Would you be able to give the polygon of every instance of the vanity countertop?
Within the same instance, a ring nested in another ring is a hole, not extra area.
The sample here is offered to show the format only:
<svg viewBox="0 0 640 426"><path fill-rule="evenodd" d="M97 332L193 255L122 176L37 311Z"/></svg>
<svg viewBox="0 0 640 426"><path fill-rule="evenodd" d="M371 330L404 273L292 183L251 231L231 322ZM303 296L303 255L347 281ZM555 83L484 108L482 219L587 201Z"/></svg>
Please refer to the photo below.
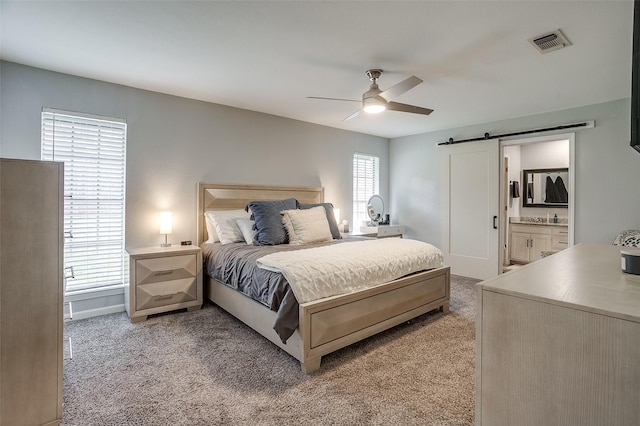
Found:
<svg viewBox="0 0 640 426"><path fill-rule="evenodd" d="M509 222L513 224L533 225L554 226L567 227L568 223L567 219L558 219L558 223L550 222L548 223L546 218L530 217L509 217ZM550 219L551 221L554 219Z"/></svg>

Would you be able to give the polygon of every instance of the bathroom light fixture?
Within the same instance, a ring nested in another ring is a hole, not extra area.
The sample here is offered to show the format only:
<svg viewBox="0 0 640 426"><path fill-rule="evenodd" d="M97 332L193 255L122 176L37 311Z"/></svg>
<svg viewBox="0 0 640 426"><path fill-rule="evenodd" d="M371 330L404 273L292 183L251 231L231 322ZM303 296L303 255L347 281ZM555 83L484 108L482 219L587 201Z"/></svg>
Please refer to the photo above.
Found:
<svg viewBox="0 0 640 426"><path fill-rule="evenodd" d="M161 247L168 247L172 245L167 240L167 236L172 233L172 213L168 211L160 212L160 234L165 234L165 239L164 243L161 243Z"/></svg>

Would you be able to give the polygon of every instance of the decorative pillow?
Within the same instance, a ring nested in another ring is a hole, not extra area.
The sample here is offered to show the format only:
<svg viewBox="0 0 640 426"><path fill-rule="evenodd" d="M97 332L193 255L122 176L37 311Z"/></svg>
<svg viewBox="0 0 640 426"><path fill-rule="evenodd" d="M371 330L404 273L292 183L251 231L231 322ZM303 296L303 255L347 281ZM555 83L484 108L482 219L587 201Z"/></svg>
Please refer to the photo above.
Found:
<svg viewBox="0 0 640 426"><path fill-rule="evenodd" d="M254 245L274 245L288 243L287 235L282 222L281 212L285 210L297 209L297 200L293 198L283 200L251 201L244 210L251 211L251 217L255 222L255 226L256 234L253 241Z"/></svg>
<svg viewBox="0 0 640 426"><path fill-rule="evenodd" d="M332 203L303 204L302 203L298 205L300 209L308 209L319 206L323 206L326 211L326 216L331 232L333 239L342 239L342 237L337 224L333 210L333 206Z"/></svg>
<svg viewBox="0 0 640 426"><path fill-rule="evenodd" d="M254 229L255 223L252 219L236 219L236 222L243 236L246 243L249 244L253 244L253 242L256 232Z"/></svg>
<svg viewBox="0 0 640 426"><path fill-rule="evenodd" d="M330 241L333 239L326 215L326 210L322 205L308 209L304 209L286 210L282 212L282 221L288 234L290 245L299 245Z"/></svg>
<svg viewBox="0 0 640 426"><path fill-rule="evenodd" d="M616 238L613 243L613 245L616 245L630 247L640 247L640 231L636 230L627 230L620 233Z"/></svg>
<svg viewBox="0 0 640 426"><path fill-rule="evenodd" d="M210 222L212 223L219 241L223 244L227 244L231 243L244 241L244 237L235 219L243 218L248 220L249 214L243 210L223 210L221 211L208 211L204 213L208 224Z"/></svg>

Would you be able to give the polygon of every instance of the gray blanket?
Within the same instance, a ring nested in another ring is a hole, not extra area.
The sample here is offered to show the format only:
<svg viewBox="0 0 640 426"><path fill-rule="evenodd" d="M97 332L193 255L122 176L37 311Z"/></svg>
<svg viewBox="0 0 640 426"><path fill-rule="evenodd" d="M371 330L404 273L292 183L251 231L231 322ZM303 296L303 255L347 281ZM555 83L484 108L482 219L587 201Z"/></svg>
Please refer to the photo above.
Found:
<svg viewBox="0 0 640 426"><path fill-rule="evenodd" d="M202 245L205 271L209 276L221 282L242 293L276 312L276 318L273 328L277 332L283 343L293 334L299 323L299 305L288 283L282 274L259 268L256 264L256 259L272 253L301 249L364 239L361 237L350 237L328 243L302 246L277 245L273 246L255 246L242 243L235 243L223 245L219 243L206 243Z"/></svg>

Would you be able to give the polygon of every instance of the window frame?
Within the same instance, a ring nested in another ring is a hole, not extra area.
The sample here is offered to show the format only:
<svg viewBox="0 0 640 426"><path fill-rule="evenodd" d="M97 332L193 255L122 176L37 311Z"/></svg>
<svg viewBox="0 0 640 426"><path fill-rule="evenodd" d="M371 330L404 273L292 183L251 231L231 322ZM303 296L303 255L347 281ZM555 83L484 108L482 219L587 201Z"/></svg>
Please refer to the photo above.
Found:
<svg viewBox="0 0 640 426"><path fill-rule="evenodd" d="M379 194L380 182L380 158L378 155L355 152L353 158L352 167L353 165L352 173L353 179L352 208L353 230L357 231L360 227L363 221L369 222L369 217L367 213L367 204L370 197L375 194Z"/></svg>
<svg viewBox="0 0 640 426"><path fill-rule="evenodd" d="M64 224L65 294L123 287L129 279L125 241L126 162L127 122L123 119L46 108L42 108L41 123L41 160L60 161L65 164L64 201L65 207Z"/></svg>

